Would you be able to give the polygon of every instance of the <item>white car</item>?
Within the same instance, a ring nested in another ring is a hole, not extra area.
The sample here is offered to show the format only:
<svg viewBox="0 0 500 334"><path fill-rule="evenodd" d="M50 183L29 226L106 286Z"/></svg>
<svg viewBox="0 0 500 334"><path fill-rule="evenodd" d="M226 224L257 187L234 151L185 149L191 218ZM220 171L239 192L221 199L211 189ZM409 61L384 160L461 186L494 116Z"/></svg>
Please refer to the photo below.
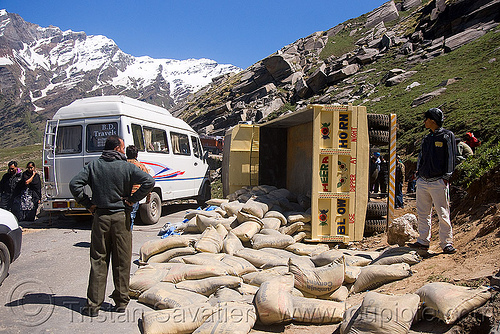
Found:
<svg viewBox="0 0 500 334"><path fill-rule="evenodd" d="M4 209L0 209L0 285L7 276L10 265L13 261L19 257L21 250L22 230L19 226L16 218L12 213Z"/></svg>

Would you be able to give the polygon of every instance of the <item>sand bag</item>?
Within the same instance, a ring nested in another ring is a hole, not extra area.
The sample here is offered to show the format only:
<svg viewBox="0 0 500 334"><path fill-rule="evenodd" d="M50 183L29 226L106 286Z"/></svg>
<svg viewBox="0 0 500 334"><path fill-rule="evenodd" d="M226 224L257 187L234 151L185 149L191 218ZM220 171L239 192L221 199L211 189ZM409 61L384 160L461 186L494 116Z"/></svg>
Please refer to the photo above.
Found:
<svg viewBox="0 0 500 334"><path fill-rule="evenodd" d="M274 248L283 249L295 242L293 238L289 235L284 235L278 232L280 234L274 235L256 233L251 240L252 246L254 249L269 248Z"/></svg>
<svg viewBox="0 0 500 334"><path fill-rule="evenodd" d="M188 334L193 332L204 323L207 318L217 311L217 308L213 307L207 303L202 303L179 308L156 311L144 312L142 316L142 323L144 331L144 334Z"/></svg>
<svg viewBox="0 0 500 334"><path fill-rule="evenodd" d="M251 304L234 302L229 302L218 305L217 310L198 328L192 334L247 334L251 330L257 319L255 307Z"/></svg>
<svg viewBox="0 0 500 334"><path fill-rule="evenodd" d="M368 259L373 260L377 258L381 253L382 252L376 251L366 251L358 250L344 249L339 250L344 254L347 255L357 256L364 257Z"/></svg>
<svg viewBox="0 0 500 334"><path fill-rule="evenodd" d="M139 295L161 281L168 271L169 269L168 267L164 268L157 268L152 265L147 265L137 269L130 279L129 288L129 296L133 298L138 298Z"/></svg>
<svg viewBox="0 0 500 334"><path fill-rule="evenodd" d="M299 232L293 235L292 236L295 242L298 243L302 241L302 240L306 238L307 234L306 232Z"/></svg>
<svg viewBox="0 0 500 334"><path fill-rule="evenodd" d="M151 306L156 309L160 309L173 308L191 305L192 304L208 302L208 298L202 295L187 290L177 289L174 284L166 282L159 282L138 296L138 301Z"/></svg>
<svg viewBox="0 0 500 334"><path fill-rule="evenodd" d="M232 255L237 251L243 249L244 247L240 239L231 231L230 231L224 239L223 242L223 246L222 251L227 254Z"/></svg>
<svg viewBox="0 0 500 334"><path fill-rule="evenodd" d="M250 240L253 236L259 232L261 228L261 224L258 223L254 221L245 221L235 228L230 231L241 240L241 241L246 242Z"/></svg>
<svg viewBox="0 0 500 334"><path fill-rule="evenodd" d="M198 293L208 297L215 292L218 288L223 287L236 288L242 283L242 279L238 277L230 276L219 276L217 277L210 277L202 279L181 281L175 285L177 289L182 289Z"/></svg>
<svg viewBox="0 0 500 334"><path fill-rule="evenodd" d="M368 290L373 290L387 283L405 278L411 276L412 273L409 265L405 263L398 263L400 264L384 265L371 265L364 267L362 267L361 272L351 289L351 293L356 293Z"/></svg>
<svg viewBox="0 0 500 334"><path fill-rule="evenodd" d="M368 265L371 264L372 261L364 257L348 255L344 255L344 257L346 265L353 266L363 267Z"/></svg>
<svg viewBox="0 0 500 334"><path fill-rule="evenodd" d="M242 276L244 283L256 286L260 286L264 282L277 278L284 275L288 272L288 268L283 266L281 267L276 267L256 272L246 274Z"/></svg>
<svg viewBox="0 0 500 334"><path fill-rule="evenodd" d="M205 202L206 205L211 206L216 206L220 207L224 204L230 203L228 199L212 198Z"/></svg>
<svg viewBox="0 0 500 334"><path fill-rule="evenodd" d="M294 224L292 223L301 222L306 223L311 222L311 215L307 213L303 212L287 212L285 216L286 216L288 222Z"/></svg>
<svg viewBox="0 0 500 334"><path fill-rule="evenodd" d="M170 249L161 253L156 254L152 256L148 259L147 263L165 263L176 257L187 255L191 255L196 253L196 250L192 247L182 247L180 248L176 248Z"/></svg>
<svg viewBox="0 0 500 334"><path fill-rule="evenodd" d="M331 300L335 301L342 302L346 301L349 295L349 290L346 286L342 285L336 290L333 293L320 296L317 297L321 299Z"/></svg>
<svg viewBox="0 0 500 334"><path fill-rule="evenodd" d="M240 285L241 286L235 289L241 294L244 295L255 295L259 289L259 286L256 286L245 283L243 283Z"/></svg>
<svg viewBox="0 0 500 334"><path fill-rule="evenodd" d="M227 212L227 216L231 217L232 216L236 216L237 212L239 212L243 207L244 205L245 204L238 201L232 201L232 202L221 204L221 208Z"/></svg>
<svg viewBox="0 0 500 334"><path fill-rule="evenodd" d="M453 324L459 319L473 310L481 306L491 298L491 293L487 287L471 288L470 287L458 286L449 283L441 282L433 282L425 285L416 291L416 294L420 296L420 301L423 302L424 312L425 315L431 315L442 320L447 324Z"/></svg>
<svg viewBox="0 0 500 334"><path fill-rule="evenodd" d="M238 251L233 255L240 257L248 261L257 268L263 268L261 269L268 268L278 266L284 266L288 265L288 259L266 252L260 250L245 248Z"/></svg>
<svg viewBox="0 0 500 334"><path fill-rule="evenodd" d="M267 217L262 218L263 227L261 228L266 229L270 229L277 230L280 228L281 224L281 223L280 219L271 217Z"/></svg>
<svg viewBox="0 0 500 334"><path fill-rule="evenodd" d="M207 211L203 210L193 210L188 212L187 212L184 217L184 219L188 219L189 220L195 217L200 216L209 217L218 218L222 217L220 213L214 210Z"/></svg>
<svg viewBox="0 0 500 334"><path fill-rule="evenodd" d="M200 233L199 226L198 228L196 216L194 217L189 220L188 221L181 224L175 229L175 232L184 233Z"/></svg>
<svg viewBox="0 0 500 334"><path fill-rule="evenodd" d="M295 233L302 227L305 225L303 222L297 222L292 224L280 227L279 231L283 234L290 235L294 234Z"/></svg>
<svg viewBox="0 0 500 334"><path fill-rule="evenodd" d="M326 244L310 244L298 243L294 243L286 248L286 250L290 251L298 255L301 255L314 256L329 250L329 246Z"/></svg>
<svg viewBox="0 0 500 334"><path fill-rule="evenodd" d="M223 266L211 265L201 265L179 264L175 264L171 268L166 275L162 280L164 282L169 282L175 284L184 280L192 280L205 278L210 277L229 275Z"/></svg>
<svg viewBox="0 0 500 334"><path fill-rule="evenodd" d="M196 215L196 223L200 231L203 232L208 226L212 226L214 227L218 225L218 224L222 224L226 229L229 232L232 228L232 224L236 222L236 217L223 218L221 217L207 217L202 215L198 215L197 217Z"/></svg>
<svg viewBox="0 0 500 334"><path fill-rule="evenodd" d="M350 266L346 265L345 270L345 277L344 279L345 283L354 283L357 279L359 276L361 272L361 267L357 266Z"/></svg>
<svg viewBox="0 0 500 334"><path fill-rule="evenodd" d="M389 333L394 334L407 334L418 309L419 301L418 295L414 294L408 294L399 296L382 294L372 291L366 294L360 307L350 309L345 313L345 317L340 329L340 334L359 334L364 333L385 334Z"/></svg>
<svg viewBox="0 0 500 334"><path fill-rule="evenodd" d="M371 264L378 265L388 265L396 263L407 263L411 265L418 263L422 260L421 256L414 250L407 247L388 247L375 259L373 260Z"/></svg>
<svg viewBox="0 0 500 334"><path fill-rule="evenodd" d="M289 264L289 271L294 274L295 280L295 288L312 295L319 296L331 293L340 287L344 281L345 271L345 265L342 257L328 265L317 268L306 268L298 266L294 261L294 259L290 259Z"/></svg>
<svg viewBox="0 0 500 334"><path fill-rule="evenodd" d="M298 265L302 267L306 267L313 268L315 267L314 263L312 262L309 256L298 255L289 251L283 249L269 248L263 248L259 250L261 250L287 259L293 258L295 263Z"/></svg>
<svg viewBox="0 0 500 334"><path fill-rule="evenodd" d="M250 214L259 218L263 218L265 213L270 210L268 204L255 200L251 199L245 203L241 210L242 212Z"/></svg>
<svg viewBox="0 0 500 334"><path fill-rule="evenodd" d="M200 252L219 253L222 249L223 239L218 232L214 226L208 226L202 234L202 236L195 244L195 249Z"/></svg>
<svg viewBox="0 0 500 334"><path fill-rule="evenodd" d="M235 276L241 276L245 274L257 271L257 268L251 263L244 258L230 255L226 255L221 261L230 268L228 271L229 274Z"/></svg>
<svg viewBox="0 0 500 334"><path fill-rule="evenodd" d="M331 249L315 255L310 257L312 258L311 259L316 266L319 267L326 265L331 263L337 259L343 256L342 252L336 249Z"/></svg>
<svg viewBox="0 0 500 334"><path fill-rule="evenodd" d="M285 322L291 320L293 315L293 302L291 292L294 285L294 279L292 274L286 274L286 275L264 282L260 287L256 294L254 299L259 319L264 325L269 324L273 324Z"/></svg>
<svg viewBox="0 0 500 334"><path fill-rule="evenodd" d="M152 256L170 249L190 246L194 242L194 238L184 235L172 235L164 239L158 239L150 240L144 243L141 247L139 252L141 261L145 262Z"/></svg>
<svg viewBox="0 0 500 334"><path fill-rule="evenodd" d="M183 263L190 264L201 265L208 264L215 265L220 264L221 261L224 256L224 254L220 253L216 254L212 253L205 253L201 252L203 253L199 253L192 255L184 256L183 259Z"/></svg>
<svg viewBox="0 0 500 334"><path fill-rule="evenodd" d="M243 295L236 290L239 286L234 288L234 289L226 287L222 287L218 288L209 298L209 303L213 306L215 306L220 303L231 302L243 302L244 300ZM243 284L242 282L240 285Z"/></svg>
<svg viewBox="0 0 500 334"><path fill-rule="evenodd" d="M310 324L319 324L338 323L343 320L345 309L345 303L328 300L321 300L302 297L292 296L293 306L293 321Z"/></svg>
<svg viewBox="0 0 500 334"><path fill-rule="evenodd" d="M273 210L272 211L268 211L264 216L264 218L275 218L280 220L280 225L283 226L287 224L287 219L281 212Z"/></svg>

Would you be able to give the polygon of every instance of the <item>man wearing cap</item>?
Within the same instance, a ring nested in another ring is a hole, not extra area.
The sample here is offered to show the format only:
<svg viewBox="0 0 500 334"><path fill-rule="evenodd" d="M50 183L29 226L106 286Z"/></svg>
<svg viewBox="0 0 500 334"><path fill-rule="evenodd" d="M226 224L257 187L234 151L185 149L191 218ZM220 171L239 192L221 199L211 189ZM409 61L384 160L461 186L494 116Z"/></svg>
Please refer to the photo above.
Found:
<svg viewBox="0 0 500 334"><path fill-rule="evenodd" d="M441 127L444 119L443 112L437 108L432 108L425 112L425 128L429 129L430 133L424 137L421 146L421 151L418 158L417 167L417 190L416 192L419 236L416 242L409 245L410 247L428 250L431 236L431 213L433 203L439 218L439 232L440 246L445 254L451 254L457 252L453 245L453 238L450 217L449 194L449 180L455 168L456 150L455 138L454 133Z"/></svg>

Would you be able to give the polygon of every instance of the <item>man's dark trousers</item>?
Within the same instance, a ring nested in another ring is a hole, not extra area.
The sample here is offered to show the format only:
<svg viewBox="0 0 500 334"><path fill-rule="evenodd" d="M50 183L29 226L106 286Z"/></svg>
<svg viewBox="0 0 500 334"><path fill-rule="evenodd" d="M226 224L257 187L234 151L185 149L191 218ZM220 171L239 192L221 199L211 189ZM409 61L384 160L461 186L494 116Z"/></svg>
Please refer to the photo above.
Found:
<svg viewBox="0 0 500 334"><path fill-rule="evenodd" d="M90 257L91 268L87 293L87 304L92 308L99 309L105 298L107 277L110 259L111 259L113 279L115 288L111 296L118 307L126 306L130 299L129 294L129 285L131 261L132 243L132 237L130 215L123 211L113 213L106 210L97 209L94 215L92 226L91 238Z"/></svg>

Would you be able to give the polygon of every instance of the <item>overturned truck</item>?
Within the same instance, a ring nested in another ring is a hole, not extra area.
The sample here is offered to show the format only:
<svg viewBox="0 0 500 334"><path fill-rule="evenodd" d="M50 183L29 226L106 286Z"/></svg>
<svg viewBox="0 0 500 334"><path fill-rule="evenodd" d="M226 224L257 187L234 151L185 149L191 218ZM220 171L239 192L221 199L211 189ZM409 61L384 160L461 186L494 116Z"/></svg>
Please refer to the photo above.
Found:
<svg viewBox="0 0 500 334"><path fill-rule="evenodd" d="M347 105L310 105L304 109L265 123L256 125L240 124L227 131L225 140L222 181L225 196L244 187L252 187L260 185L268 185L287 189L294 193L308 195L311 199L311 236L305 241L318 242L345 242L362 240L365 229L373 231L383 231L394 213L395 173L396 159L396 115L367 114L366 107ZM388 197L386 202L369 202L369 167L370 151L372 146L386 146L389 157Z"/></svg>

